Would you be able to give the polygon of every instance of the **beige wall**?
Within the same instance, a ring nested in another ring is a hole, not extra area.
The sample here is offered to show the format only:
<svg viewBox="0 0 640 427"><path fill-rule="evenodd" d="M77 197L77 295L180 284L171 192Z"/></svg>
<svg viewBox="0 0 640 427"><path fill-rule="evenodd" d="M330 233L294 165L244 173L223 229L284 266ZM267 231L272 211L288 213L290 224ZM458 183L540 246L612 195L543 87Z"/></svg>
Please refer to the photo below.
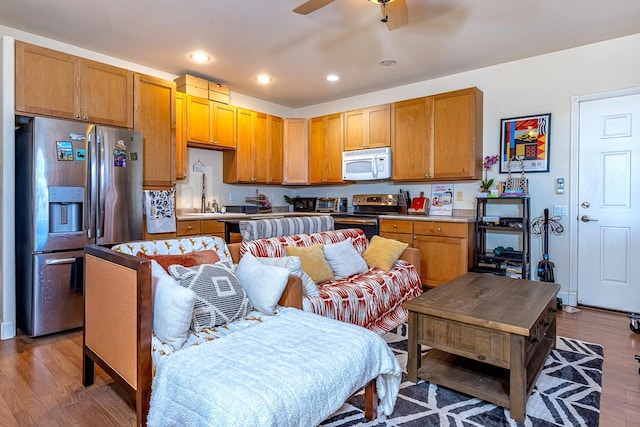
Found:
<svg viewBox="0 0 640 427"><path fill-rule="evenodd" d="M484 155L497 154L499 147L499 119L541 113L551 113L550 173L529 174L529 187L532 200L532 216L539 216L545 207L552 209L555 204L569 206L569 216L561 218L566 234L550 238L550 252L555 263L556 281L562 285L561 296L565 296L569 288L569 255L570 251L569 230L573 225L572 219L570 145L571 97L640 86L640 58L634 53L640 51L640 34L454 75L295 110L231 92L231 102L235 105L285 117L310 117L454 90L477 85L484 93ZM349 196L359 193L397 192L399 188L408 189L415 196L421 191L430 192L430 186L422 184L398 185L391 183L374 183L332 187L258 187L260 191L273 198L274 206L283 205L282 195L328 195ZM205 163L208 178L207 199L216 198L220 204L240 204L245 197L255 193L256 187L221 184L222 154L216 152L189 148L188 171L198 159ZM171 78L175 76L42 38L5 27L0 26L0 35L8 35L23 40L165 78ZM200 207L201 174L194 174L178 185L179 196L178 207ZM13 280L4 273L8 270L0 266L2 273L2 311L0 315L4 325L15 321L15 312L11 310L11 301L15 296ZM463 191L463 200L455 204L456 209L475 209L474 198L478 188L478 183L456 184L456 191ZM13 120L5 114L2 120L3 146L12 142ZM557 177L564 177L567 183L566 193L561 196L554 193L554 182ZM5 221L2 228L3 248L13 232L12 226ZM531 260L534 264L540 256L539 241L533 239ZM3 105L8 104L4 98L10 93L13 97L13 89L8 90L6 75L2 82ZM497 167L492 177L505 179L497 173ZM238 200L230 201L232 194ZM3 254L2 263L8 259Z"/></svg>

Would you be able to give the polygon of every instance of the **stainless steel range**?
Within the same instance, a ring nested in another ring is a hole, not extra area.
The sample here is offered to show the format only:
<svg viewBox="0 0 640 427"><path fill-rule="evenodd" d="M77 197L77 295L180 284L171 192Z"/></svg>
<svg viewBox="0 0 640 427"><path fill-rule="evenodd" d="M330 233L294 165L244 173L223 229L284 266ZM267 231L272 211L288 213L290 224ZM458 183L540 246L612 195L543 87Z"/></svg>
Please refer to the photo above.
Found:
<svg viewBox="0 0 640 427"><path fill-rule="evenodd" d="M333 214L335 229L358 228L363 230L368 239L379 234L379 216L387 214L399 214L399 199L397 194L364 194L362 195L354 195L352 199L353 209L353 214Z"/></svg>

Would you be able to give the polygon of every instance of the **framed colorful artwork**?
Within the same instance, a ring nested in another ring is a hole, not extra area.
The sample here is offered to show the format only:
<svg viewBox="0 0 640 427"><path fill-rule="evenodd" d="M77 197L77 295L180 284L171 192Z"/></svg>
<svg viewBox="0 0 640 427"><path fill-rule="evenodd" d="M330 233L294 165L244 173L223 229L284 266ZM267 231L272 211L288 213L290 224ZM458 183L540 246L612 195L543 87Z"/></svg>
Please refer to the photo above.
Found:
<svg viewBox="0 0 640 427"><path fill-rule="evenodd" d="M500 165L500 173L515 172L521 172L523 168L525 172L549 172L549 157L550 129L551 113L537 115L511 118L501 120Z"/></svg>

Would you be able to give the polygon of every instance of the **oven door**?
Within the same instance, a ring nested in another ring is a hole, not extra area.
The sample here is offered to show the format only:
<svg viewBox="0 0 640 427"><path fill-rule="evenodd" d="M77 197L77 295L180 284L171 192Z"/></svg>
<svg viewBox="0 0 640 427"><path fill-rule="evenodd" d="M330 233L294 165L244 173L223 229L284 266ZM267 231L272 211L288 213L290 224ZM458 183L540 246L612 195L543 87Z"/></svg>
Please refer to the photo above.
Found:
<svg viewBox="0 0 640 427"><path fill-rule="evenodd" d="M362 229L369 240L374 236L379 234L379 222L377 216L366 216L344 215L333 215L335 229L340 229L355 228Z"/></svg>

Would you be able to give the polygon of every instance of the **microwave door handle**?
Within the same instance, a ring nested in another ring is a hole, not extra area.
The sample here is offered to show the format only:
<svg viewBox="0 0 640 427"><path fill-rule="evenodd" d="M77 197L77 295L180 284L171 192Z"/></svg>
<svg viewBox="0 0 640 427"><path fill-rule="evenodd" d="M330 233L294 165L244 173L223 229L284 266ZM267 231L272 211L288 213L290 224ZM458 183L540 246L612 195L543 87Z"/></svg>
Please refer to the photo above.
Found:
<svg viewBox="0 0 640 427"><path fill-rule="evenodd" d="M377 159L378 161L378 156L374 156L372 161L373 163L372 171L373 175L373 178L377 178L378 174L378 166Z"/></svg>

